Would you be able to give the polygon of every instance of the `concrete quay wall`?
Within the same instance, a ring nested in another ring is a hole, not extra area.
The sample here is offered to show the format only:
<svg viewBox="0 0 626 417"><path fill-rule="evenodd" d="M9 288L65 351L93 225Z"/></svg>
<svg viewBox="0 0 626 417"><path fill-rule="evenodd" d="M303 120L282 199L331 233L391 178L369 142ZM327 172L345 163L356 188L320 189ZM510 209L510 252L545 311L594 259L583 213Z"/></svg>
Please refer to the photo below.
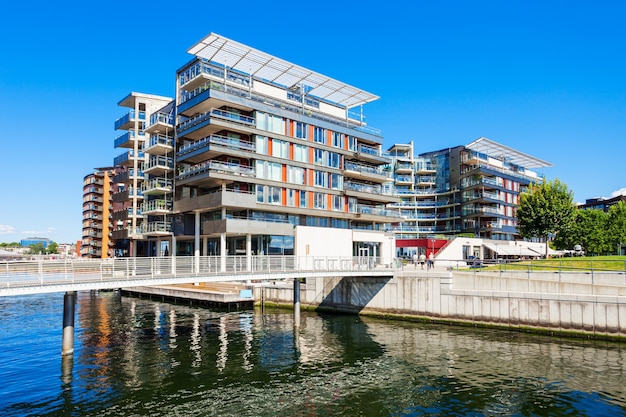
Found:
<svg viewBox="0 0 626 417"><path fill-rule="evenodd" d="M391 315L478 324L567 333L598 337L626 337L626 277L622 274L595 275L593 279L587 274L557 274L551 273L515 274L443 271L398 271L393 278L324 278L308 279L301 287L301 305L313 308L355 313ZM293 290L291 286L277 285L256 288L255 299L282 304L291 304L293 300Z"/></svg>

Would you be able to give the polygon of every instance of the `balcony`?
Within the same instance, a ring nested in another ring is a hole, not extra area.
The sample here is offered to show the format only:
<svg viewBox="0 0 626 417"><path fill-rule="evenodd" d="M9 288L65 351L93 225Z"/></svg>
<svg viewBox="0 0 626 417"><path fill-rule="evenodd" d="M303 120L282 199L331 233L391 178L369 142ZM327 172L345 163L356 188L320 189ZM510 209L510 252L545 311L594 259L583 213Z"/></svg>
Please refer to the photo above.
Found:
<svg viewBox="0 0 626 417"><path fill-rule="evenodd" d="M247 153L256 152L256 147L255 142L219 135L211 135L197 141L183 145L176 154L177 162L198 163L213 158L220 155L225 154L249 157L250 155L241 154L242 151Z"/></svg>
<svg viewBox="0 0 626 417"><path fill-rule="evenodd" d="M233 176L255 177L255 171L254 167L211 160L190 166L181 170L176 178L177 181L183 181L187 179L194 179L194 180L208 177L212 177L226 179L233 179Z"/></svg>
<svg viewBox="0 0 626 417"><path fill-rule="evenodd" d="M360 143L362 144L358 144L356 154L359 159L367 162L380 164L387 163L391 162L390 158L382 154L379 146L372 146Z"/></svg>
<svg viewBox="0 0 626 417"><path fill-rule="evenodd" d="M128 130L135 127L135 123L141 121L146 121L146 111L141 111L137 112L134 110L130 110L129 112L119 118L115 121L114 126L115 130Z"/></svg>
<svg viewBox="0 0 626 417"><path fill-rule="evenodd" d="M179 75L179 86L183 89L190 92L195 90L207 82L211 76L224 80L224 70L215 66L202 62L198 62Z"/></svg>
<svg viewBox="0 0 626 417"><path fill-rule="evenodd" d="M408 174L413 173L414 169L413 163L409 162L404 162L400 161L396 163L395 168L395 172L398 174Z"/></svg>
<svg viewBox="0 0 626 417"><path fill-rule="evenodd" d="M161 156L173 151L173 138L164 135L156 134L151 136L149 141L145 145L143 151L152 155L159 155Z"/></svg>
<svg viewBox="0 0 626 417"><path fill-rule="evenodd" d="M172 179L162 178L154 178L147 181L142 184L143 195L162 195L171 192L173 183Z"/></svg>
<svg viewBox="0 0 626 417"><path fill-rule="evenodd" d="M144 132L141 132L136 135L134 130L129 130L129 131L117 137L114 142L114 148L134 148L136 140L138 140L141 142L145 141L146 137ZM141 148L141 146L138 147Z"/></svg>
<svg viewBox="0 0 626 417"><path fill-rule="evenodd" d="M357 204L357 212L360 218L377 217L378 219L371 218L372 220L387 221L400 221L401 217L398 210L390 210L386 208L367 205ZM395 219L380 219L380 217L392 217Z"/></svg>
<svg viewBox="0 0 626 417"><path fill-rule="evenodd" d="M165 132L165 133L173 131L174 125L174 116L170 114L160 112L156 112L151 115L148 127L146 128L146 132L151 134Z"/></svg>
<svg viewBox="0 0 626 417"><path fill-rule="evenodd" d="M214 133L219 130L226 128L233 128L233 123L235 126L254 127L256 123L254 118L249 116L243 115L233 112L216 109L211 109L209 112L203 113L184 121L177 126L177 132L179 137L186 136L192 139L200 139L208 133ZM214 132L209 131L214 129Z"/></svg>
<svg viewBox="0 0 626 417"><path fill-rule="evenodd" d="M128 183L133 181L134 179L143 180L144 176L143 171L139 170L135 170L134 168L130 168L126 170L121 172L120 172L113 177L113 183Z"/></svg>
<svg viewBox="0 0 626 417"><path fill-rule="evenodd" d="M346 195L356 197L364 200L391 203L396 203L401 201L392 187L384 187L380 185L373 185L349 181L344 181L344 192Z"/></svg>
<svg viewBox="0 0 626 417"><path fill-rule="evenodd" d="M236 207L240 209L246 208L253 209L257 208L256 194L252 192L233 191L225 190L202 195L190 198L185 198L174 202L174 210L177 212L187 212L205 209L209 207L215 208L220 207Z"/></svg>
<svg viewBox="0 0 626 417"><path fill-rule="evenodd" d="M390 181L390 176L391 172L380 168L352 162L348 161L344 163L344 176L350 178L354 178L366 180L376 182L382 183Z"/></svg>
<svg viewBox="0 0 626 417"><path fill-rule="evenodd" d="M142 223L140 230L140 234L153 235L171 235L171 223L167 222L159 221L161 222L156 222Z"/></svg>
<svg viewBox="0 0 626 417"><path fill-rule="evenodd" d="M410 175L397 175L395 178L395 183L399 185L406 185L413 184L413 177Z"/></svg>
<svg viewBox="0 0 626 417"><path fill-rule="evenodd" d="M144 165L144 173L146 174L155 175L159 176L164 174L173 170L173 158L161 156L151 156L148 161Z"/></svg>
<svg viewBox="0 0 626 417"><path fill-rule="evenodd" d="M136 161L143 161L145 158L143 151L138 151L137 154L134 150L130 150L114 158L114 166L134 166Z"/></svg>
<svg viewBox="0 0 626 417"><path fill-rule="evenodd" d="M144 202L141 207L141 212L145 215L163 215L171 213L172 209L172 202L161 199L153 200Z"/></svg>

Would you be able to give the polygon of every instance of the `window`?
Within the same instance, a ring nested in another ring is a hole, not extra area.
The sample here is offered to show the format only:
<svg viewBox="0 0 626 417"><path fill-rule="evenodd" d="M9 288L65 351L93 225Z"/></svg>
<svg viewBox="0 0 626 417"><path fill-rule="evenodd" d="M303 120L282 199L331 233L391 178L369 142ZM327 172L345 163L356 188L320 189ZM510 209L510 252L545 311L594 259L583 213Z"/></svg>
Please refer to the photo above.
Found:
<svg viewBox="0 0 626 417"><path fill-rule="evenodd" d="M284 121L281 117L272 115L267 113L257 112L255 117L256 123L256 127L259 129L269 131L275 133L284 134Z"/></svg>
<svg viewBox="0 0 626 417"><path fill-rule="evenodd" d="M295 207L296 203L296 195L297 191L293 189L287 189L286 194L287 194L287 198L286 205L288 206Z"/></svg>
<svg viewBox="0 0 626 417"><path fill-rule="evenodd" d="M338 195L333 195L332 198L332 210L335 211L343 211L343 200L342 196Z"/></svg>
<svg viewBox="0 0 626 417"><path fill-rule="evenodd" d="M257 185L256 188L256 192L257 202L259 203L263 203L265 202L264 193L264 186L262 185Z"/></svg>
<svg viewBox="0 0 626 417"><path fill-rule="evenodd" d="M308 162L308 147L303 145L295 144L294 145L294 159L295 161L304 162Z"/></svg>
<svg viewBox="0 0 626 417"><path fill-rule="evenodd" d="M264 136L261 136L257 135L256 138L256 151L258 154L267 155L268 153L268 138Z"/></svg>
<svg viewBox="0 0 626 417"><path fill-rule="evenodd" d="M348 136L348 149L355 152L357 151L357 138L353 136Z"/></svg>
<svg viewBox="0 0 626 417"><path fill-rule="evenodd" d="M329 152L328 155L328 164L327 164L329 167L338 168L340 167L341 158L340 154L332 152Z"/></svg>
<svg viewBox="0 0 626 417"><path fill-rule="evenodd" d="M338 132L333 132L332 135L332 146L339 148L343 148L343 134L342 134Z"/></svg>
<svg viewBox="0 0 626 417"><path fill-rule="evenodd" d="M326 209L326 194L322 193L313 193L314 195L314 208L317 209Z"/></svg>
<svg viewBox="0 0 626 417"><path fill-rule="evenodd" d="M323 171L319 171L315 170L314 173L314 185L320 187L328 188L328 185L329 173Z"/></svg>
<svg viewBox="0 0 626 417"><path fill-rule="evenodd" d="M304 123L300 122L295 122L295 137L298 138L306 139L307 137L307 131L308 125Z"/></svg>
<svg viewBox="0 0 626 417"><path fill-rule="evenodd" d="M280 140L276 139L272 139L272 156L276 157L285 158L285 159L289 158L289 144L285 141Z"/></svg>
<svg viewBox="0 0 626 417"><path fill-rule="evenodd" d="M357 213L358 211L357 203L357 199L353 197L348 197L348 212L353 213Z"/></svg>
<svg viewBox="0 0 626 417"><path fill-rule="evenodd" d="M282 196L281 190L283 190L279 187L268 186L267 201L267 203L272 204L281 204L281 194Z"/></svg>
<svg viewBox="0 0 626 417"><path fill-rule="evenodd" d="M338 174L330 174L330 176L331 188L337 190L342 190L343 188L343 179L342 175Z"/></svg>
<svg viewBox="0 0 626 417"><path fill-rule="evenodd" d="M300 193L299 207L308 207L307 202L307 192L302 190L298 192Z"/></svg>
<svg viewBox="0 0 626 417"><path fill-rule="evenodd" d="M318 127L314 127L314 142L319 143L324 143L326 142L325 135L326 137L326 132L324 128Z"/></svg>
<svg viewBox="0 0 626 417"><path fill-rule="evenodd" d="M300 185L305 185L305 169L300 167L287 166L287 182Z"/></svg>
<svg viewBox="0 0 626 417"><path fill-rule="evenodd" d="M282 181L282 164L257 160L256 163L256 172L257 178L267 179L275 181Z"/></svg>

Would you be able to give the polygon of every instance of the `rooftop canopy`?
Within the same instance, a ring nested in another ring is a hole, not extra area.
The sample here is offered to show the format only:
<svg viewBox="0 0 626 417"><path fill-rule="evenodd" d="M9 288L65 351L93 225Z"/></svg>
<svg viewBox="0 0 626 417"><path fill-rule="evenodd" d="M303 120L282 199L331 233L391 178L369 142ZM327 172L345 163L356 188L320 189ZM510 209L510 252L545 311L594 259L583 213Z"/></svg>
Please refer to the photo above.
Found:
<svg viewBox="0 0 626 417"><path fill-rule="evenodd" d="M186 51L191 54L239 71L283 86L287 88L295 88L303 86L307 94L350 108L377 100L379 97L323 75L221 36L212 33Z"/></svg>
<svg viewBox="0 0 626 417"><path fill-rule="evenodd" d="M486 138L482 137L472 142L465 147L477 152L485 154L495 158L501 157L519 166L527 168L544 168L554 166L551 163L534 157L509 147L490 140Z"/></svg>

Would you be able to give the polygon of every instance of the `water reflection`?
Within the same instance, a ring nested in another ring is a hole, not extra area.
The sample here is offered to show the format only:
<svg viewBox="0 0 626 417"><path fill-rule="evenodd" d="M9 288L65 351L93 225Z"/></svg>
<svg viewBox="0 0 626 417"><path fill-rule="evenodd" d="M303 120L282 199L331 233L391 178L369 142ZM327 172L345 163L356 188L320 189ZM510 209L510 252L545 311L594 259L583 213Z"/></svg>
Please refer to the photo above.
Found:
<svg viewBox="0 0 626 417"><path fill-rule="evenodd" d="M302 314L299 328L294 329L293 316L290 311L225 312L124 297L116 293L79 293L77 344L72 362L61 362L59 325L62 312L56 299L21 303L0 301L0 336L0 378L8 383L0 387L0 415L64 415L140 415L163 416L187 414L213 416L313 415L374 416L407 415L571 415L623 415L626 402L624 351L619 344L553 338L480 329L393 322L353 316ZM35 333L56 349L38 351L37 362L20 352L29 352ZM31 304L42 309L29 326L16 327L14 318L28 318ZM38 375L56 375L56 384L47 379L34 379ZM20 345L13 349L11 333L17 334ZM47 323L54 323L55 332L45 333Z"/></svg>

